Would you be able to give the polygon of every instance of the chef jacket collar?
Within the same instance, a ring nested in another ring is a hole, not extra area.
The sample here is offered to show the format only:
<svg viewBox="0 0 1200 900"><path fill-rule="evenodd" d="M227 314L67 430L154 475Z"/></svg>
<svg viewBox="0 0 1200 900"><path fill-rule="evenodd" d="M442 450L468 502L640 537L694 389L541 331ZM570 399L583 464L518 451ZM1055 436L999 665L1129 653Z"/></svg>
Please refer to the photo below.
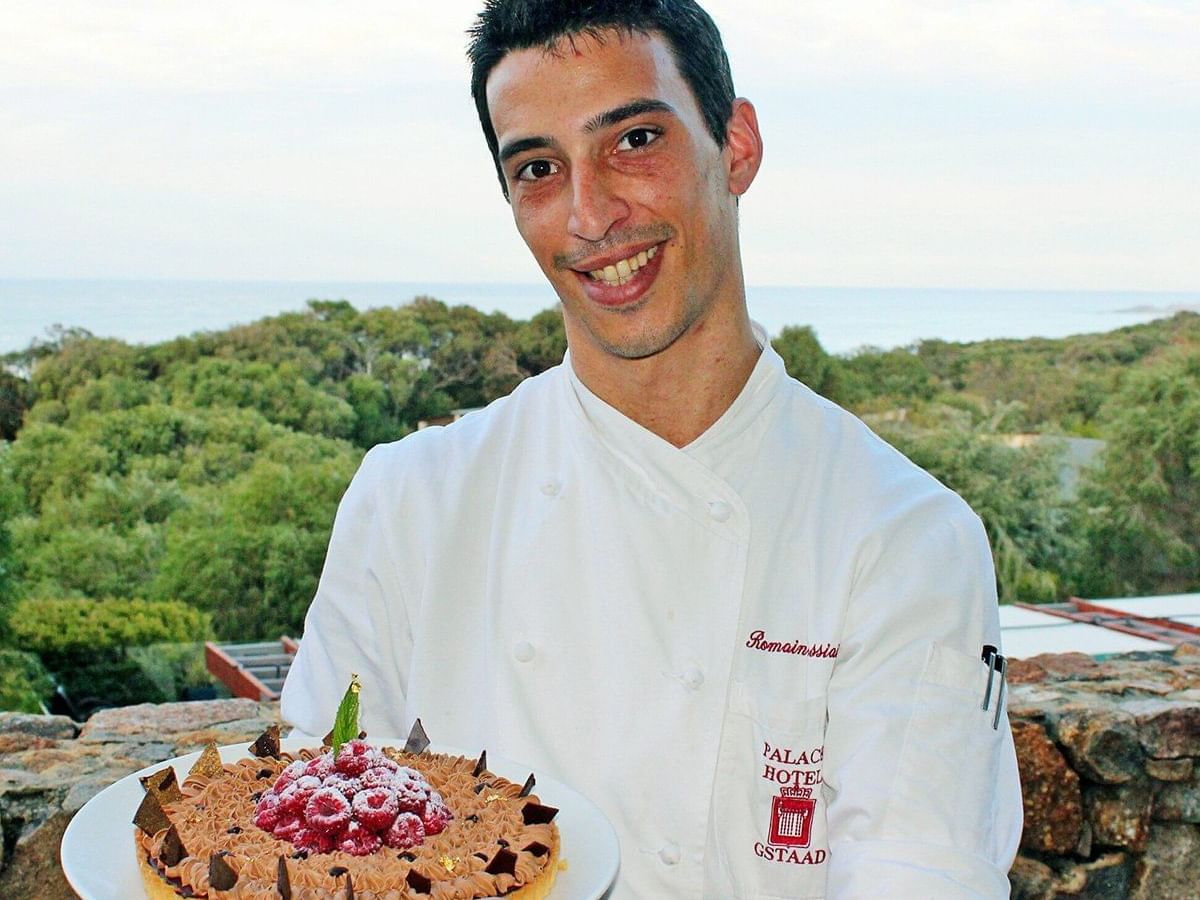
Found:
<svg viewBox="0 0 1200 900"><path fill-rule="evenodd" d="M748 525L744 503L719 473L720 450L729 442L740 440L766 426L767 417L762 414L778 393L774 389L784 374L783 361L773 349L762 326L752 322L754 334L762 350L750 376L733 403L711 427L684 448L678 448L621 413L592 392L576 375L568 353L563 359L568 405L599 443L647 488L687 511L692 517L736 538ZM727 518L713 517L714 504L728 503L735 513Z"/></svg>

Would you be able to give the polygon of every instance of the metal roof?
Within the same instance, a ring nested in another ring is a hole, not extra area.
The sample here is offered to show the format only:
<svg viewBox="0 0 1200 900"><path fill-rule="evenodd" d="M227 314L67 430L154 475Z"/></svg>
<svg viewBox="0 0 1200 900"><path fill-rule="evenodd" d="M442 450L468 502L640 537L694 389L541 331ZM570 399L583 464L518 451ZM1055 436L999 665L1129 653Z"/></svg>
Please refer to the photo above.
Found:
<svg viewBox="0 0 1200 900"><path fill-rule="evenodd" d="M1200 593L1150 597L1116 598L1045 605L1041 610L1025 606L1003 606L999 609L1002 638L1002 652L1010 658L1019 659L1045 653L1081 652L1096 656L1135 651L1170 651L1181 642L1196 643L1195 631L1200 628ZM1124 616L1141 617L1127 620Z"/></svg>

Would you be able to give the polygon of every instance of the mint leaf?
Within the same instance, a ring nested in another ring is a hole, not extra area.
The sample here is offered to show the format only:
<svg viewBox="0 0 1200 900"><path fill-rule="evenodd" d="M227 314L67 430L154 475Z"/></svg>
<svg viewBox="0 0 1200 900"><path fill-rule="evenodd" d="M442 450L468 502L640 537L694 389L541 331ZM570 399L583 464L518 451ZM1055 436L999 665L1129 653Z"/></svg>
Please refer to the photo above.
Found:
<svg viewBox="0 0 1200 900"><path fill-rule="evenodd" d="M338 707L331 736L331 746L335 760L342 744L357 737L359 730L358 720L359 712L359 695L361 687L357 674L352 674L351 682Z"/></svg>

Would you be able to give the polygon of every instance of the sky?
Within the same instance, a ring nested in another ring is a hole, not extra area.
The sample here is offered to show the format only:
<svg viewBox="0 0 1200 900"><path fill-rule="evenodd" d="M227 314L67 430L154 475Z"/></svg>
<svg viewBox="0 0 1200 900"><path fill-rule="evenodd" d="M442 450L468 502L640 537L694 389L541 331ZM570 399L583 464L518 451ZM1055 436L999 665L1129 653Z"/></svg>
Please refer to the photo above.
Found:
<svg viewBox="0 0 1200 900"><path fill-rule="evenodd" d="M5 0L0 41L0 277L537 282L542 278L512 226L469 97L464 35L479 1L145 0ZM704 4L723 31L738 92L756 103L765 144L764 166L740 209L746 277L750 284L1170 291L1200 291L1200 3L1147 0L855 0L847 2L712 0Z"/></svg>

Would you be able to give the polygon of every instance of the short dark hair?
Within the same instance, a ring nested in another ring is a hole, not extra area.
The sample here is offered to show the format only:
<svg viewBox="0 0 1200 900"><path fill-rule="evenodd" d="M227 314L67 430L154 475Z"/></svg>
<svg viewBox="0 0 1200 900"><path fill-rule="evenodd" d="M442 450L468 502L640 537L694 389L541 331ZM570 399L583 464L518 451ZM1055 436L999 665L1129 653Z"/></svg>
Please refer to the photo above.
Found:
<svg viewBox="0 0 1200 900"><path fill-rule="evenodd" d="M550 51L562 39L581 34L603 41L605 31L648 34L656 31L665 37L680 73L694 95L708 129L719 147L725 147L727 125L735 96L729 63L719 31L709 15L693 0L488 0L469 31L468 55L472 66L471 89L481 123L506 198L507 187L499 158L497 136L491 122L486 96L486 81L494 68L508 52L540 46Z"/></svg>

